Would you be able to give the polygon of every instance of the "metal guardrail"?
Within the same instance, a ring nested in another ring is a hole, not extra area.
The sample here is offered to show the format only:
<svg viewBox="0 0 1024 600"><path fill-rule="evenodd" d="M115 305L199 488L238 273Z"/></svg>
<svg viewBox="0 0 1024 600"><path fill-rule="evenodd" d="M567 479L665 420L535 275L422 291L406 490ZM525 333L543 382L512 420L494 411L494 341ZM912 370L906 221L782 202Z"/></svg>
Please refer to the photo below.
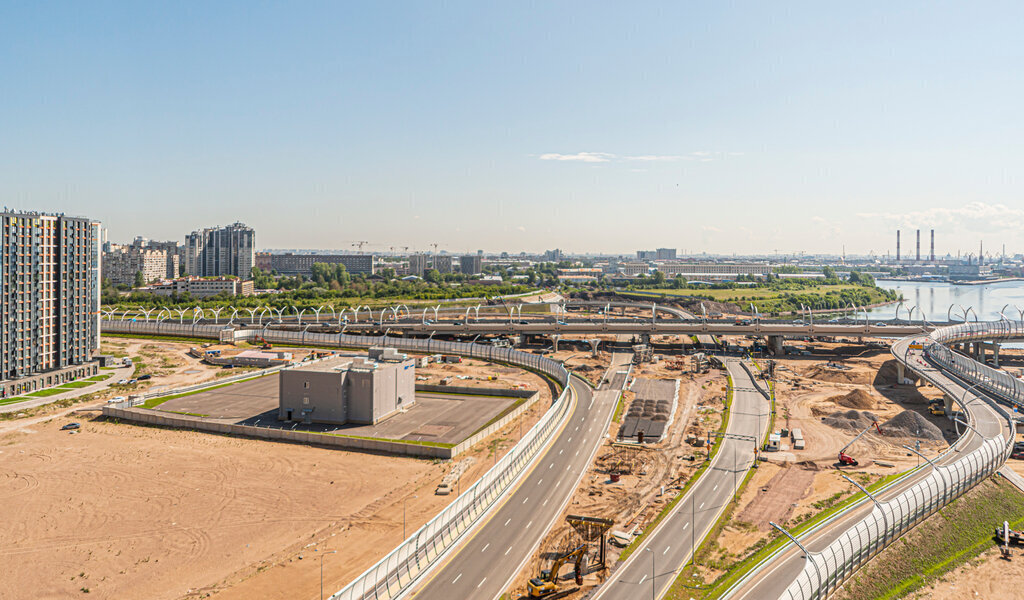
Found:
<svg viewBox="0 0 1024 600"><path fill-rule="evenodd" d="M847 530L820 552L809 552L803 569L780 597L786 600L805 600L825 598L865 562L912 527L967 491L1000 468L1007 458L1013 442L999 433L994 437L986 439L979 448L946 465L938 465L926 476L891 500L876 503L870 514ZM931 333L925 352L930 360L961 379L1019 406L1024 400L1024 385L1008 374L990 368L950 350L946 344L959 342L1024 337L1024 327L1016 323L1003 321L992 323L973 323L941 328ZM993 402L988 402L1002 415L1009 418L1007 411Z"/></svg>
<svg viewBox="0 0 1024 600"><path fill-rule="evenodd" d="M330 600L390 599L402 594L424 572L428 569L503 496L549 442L568 415L571 407L569 373L561 363L536 354L477 344L436 340L286 331L268 329L261 334L268 341L281 344L307 344L325 347L360 348L384 346L412 352L432 354L455 354L495 362L504 362L535 370L550 376L563 386L563 391L544 415L505 456L442 511L384 557L341 590L331 595ZM103 321L104 329L112 332L218 338L224 326L212 325L121 321ZM181 393L180 389L165 393Z"/></svg>

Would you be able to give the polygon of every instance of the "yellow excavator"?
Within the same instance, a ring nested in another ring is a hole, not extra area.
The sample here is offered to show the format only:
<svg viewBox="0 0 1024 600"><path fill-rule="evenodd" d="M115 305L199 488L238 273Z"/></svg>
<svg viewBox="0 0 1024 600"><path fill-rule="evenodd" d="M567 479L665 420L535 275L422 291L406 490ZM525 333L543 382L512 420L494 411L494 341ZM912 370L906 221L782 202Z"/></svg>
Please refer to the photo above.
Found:
<svg viewBox="0 0 1024 600"><path fill-rule="evenodd" d="M550 570L542 570L539 577L530 579L528 583L529 596L532 598L547 597L558 592L558 580L559 572L566 562L574 559L575 574L577 583L582 583L582 565L587 549L587 544L582 544L572 550L563 554L556 559Z"/></svg>

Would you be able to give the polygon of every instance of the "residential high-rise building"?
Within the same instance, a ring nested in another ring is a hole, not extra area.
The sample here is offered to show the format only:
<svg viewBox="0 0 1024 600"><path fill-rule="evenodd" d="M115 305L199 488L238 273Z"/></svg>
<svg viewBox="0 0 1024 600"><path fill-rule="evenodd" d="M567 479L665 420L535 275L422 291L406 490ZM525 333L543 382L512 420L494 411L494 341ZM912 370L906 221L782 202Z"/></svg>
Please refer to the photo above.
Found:
<svg viewBox="0 0 1024 600"><path fill-rule="evenodd" d="M452 256L448 255L435 255L433 258L433 268L441 274L448 274L453 272L453 263Z"/></svg>
<svg viewBox="0 0 1024 600"><path fill-rule="evenodd" d="M229 226L197 230L187 236L185 242L185 270L188 275L205 277L231 275L246 279L250 278L255 262L255 231L239 221Z"/></svg>
<svg viewBox="0 0 1024 600"><path fill-rule="evenodd" d="M427 263L428 256L424 254L416 254L408 256L409 268L409 274L415 276L422 277L427 268L428 262Z"/></svg>
<svg viewBox="0 0 1024 600"><path fill-rule="evenodd" d="M100 224L89 219L31 212L1 212L2 225L0 251L0 326L3 330L0 352L0 394L7 397L85 374L79 367L89 362L99 347L100 273Z"/></svg>
<svg viewBox="0 0 1024 600"><path fill-rule="evenodd" d="M113 285L134 285L137 273L141 273L143 283L147 283L157 280L176 276L176 273L168 274L170 268L177 269L177 257L172 261L173 267L168 266L167 251L131 246L125 246L114 244L107 244L107 249L103 252L102 269L102 279L108 279Z"/></svg>
<svg viewBox="0 0 1024 600"><path fill-rule="evenodd" d="M482 257L480 253L473 255L468 255L460 257L460 269L461 273L469 275L476 275L482 273Z"/></svg>
<svg viewBox="0 0 1024 600"><path fill-rule="evenodd" d="M673 248L657 248L656 251L656 260L676 260L677 256L677 250Z"/></svg>

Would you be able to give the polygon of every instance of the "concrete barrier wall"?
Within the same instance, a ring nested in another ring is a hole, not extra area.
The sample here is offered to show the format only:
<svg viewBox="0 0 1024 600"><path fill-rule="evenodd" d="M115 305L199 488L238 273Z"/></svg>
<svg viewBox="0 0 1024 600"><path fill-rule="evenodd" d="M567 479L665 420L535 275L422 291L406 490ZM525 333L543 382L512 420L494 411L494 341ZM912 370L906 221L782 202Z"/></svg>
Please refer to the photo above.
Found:
<svg viewBox="0 0 1024 600"><path fill-rule="evenodd" d="M130 408L104 407L103 412L105 417L165 427L188 429L272 440L314 444L318 445L419 457L449 459L456 455L453 448L447 448L381 440L377 440L302 431L269 428L214 422L204 418L174 414L146 409Z"/></svg>

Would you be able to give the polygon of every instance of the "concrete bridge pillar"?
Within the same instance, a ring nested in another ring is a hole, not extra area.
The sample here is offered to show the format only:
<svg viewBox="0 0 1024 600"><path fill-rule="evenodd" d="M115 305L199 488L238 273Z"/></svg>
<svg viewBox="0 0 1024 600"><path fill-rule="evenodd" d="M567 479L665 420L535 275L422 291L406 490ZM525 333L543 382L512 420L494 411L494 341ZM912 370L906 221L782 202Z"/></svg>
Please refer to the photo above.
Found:
<svg viewBox="0 0 1024 600"><path fill-rule="evenodd" d="M947 415L953 415L953 407L952 407L954 400L950 395L944 393L943 398L943 402L945 410Z"/></svg>
<svg viewBox="0 0 1024 600"><path fill-rule="evenodd" d="M775 356L784 356L784 339L782 336L774 335L770 335L767 339L769 353Z"/></svg>
<svg viewBox="0 0 1024 600"><path fill-rule="evenodd" d="M997 342L992 342L991 344L993 360L992 359L992 364L994 368L999 368L999 357L1000 347Z"/></svg>
<svg viewBox="0 0 1024 600"><path fill-rule="evenodd" d="M900 384L904 383L906 369L905 365L901 362L897 362L897 383Z"/></svg>
<svg viewBox="0 0 1024 600"><path fill-rule="evenodd" d="M554 352L558 352L559 350L559 346L558 348L560 337L560 335L556 334L551 336L553 351Z"/></svg>

